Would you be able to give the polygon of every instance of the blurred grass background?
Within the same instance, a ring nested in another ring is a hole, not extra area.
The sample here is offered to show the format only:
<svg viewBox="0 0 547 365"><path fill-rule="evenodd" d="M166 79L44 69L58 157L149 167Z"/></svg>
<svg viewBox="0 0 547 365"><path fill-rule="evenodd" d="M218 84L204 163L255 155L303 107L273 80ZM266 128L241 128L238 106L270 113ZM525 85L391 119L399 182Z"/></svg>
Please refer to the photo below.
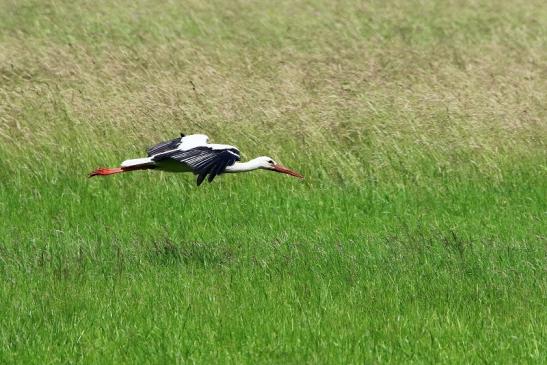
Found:
<svg viewBox="0 0 547 365"><path fill-rule="evenodd" d="M0 1L0 271L0 361L8 363L163 363L168 362L231 363L467 363L472 362L543 363L546 350L545 198L547 55L545 23L547 8L541 1L371 1L367 2L137 1L5 1ZM207 133L213 142L237 145L246 159L266 154L306 175L304 182L264 172L222 177L198 189L192 176L142 172L88 181L86 173L100 166L116 166L124 159L141 156L147 146L182 133Z"/></svg>

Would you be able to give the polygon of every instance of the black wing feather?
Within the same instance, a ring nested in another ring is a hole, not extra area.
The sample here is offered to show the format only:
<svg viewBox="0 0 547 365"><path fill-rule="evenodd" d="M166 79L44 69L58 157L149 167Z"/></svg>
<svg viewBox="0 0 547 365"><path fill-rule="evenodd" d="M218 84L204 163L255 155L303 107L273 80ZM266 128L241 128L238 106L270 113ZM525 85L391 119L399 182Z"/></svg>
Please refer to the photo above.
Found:
<svg viewBox="0 0 547 365"><path fill-rule="evenodd" d="M161 142L158 144L151 147L147 149L147 153L148 157L150 157L157 154L169 151L174 150L182 143L182 139L184 136L182 133L180 137L170 140Z"/></svg>
<svg viewBox="0 0 547 365"><path fill-rule="evenodd" d="M217 150L210 147L201 146L184 151L178 150L170 152L161 153L153 157L153 160L157 162L162 160L169 159L185 164L197 175L197 185L199 186L209 174L208 181L212 182L215 177L223 172L227 166L230 166L240 159L238 150L234 148Z"/></svg>
<svg viewBox="0 0 547 365"><path fill-rule="evenodd" d="M221 173L222 173L226 166L225 166L222 164L216 164L214 167L213 166L209 172L208 179L209 182L212 182L215 177Z"/></svg>

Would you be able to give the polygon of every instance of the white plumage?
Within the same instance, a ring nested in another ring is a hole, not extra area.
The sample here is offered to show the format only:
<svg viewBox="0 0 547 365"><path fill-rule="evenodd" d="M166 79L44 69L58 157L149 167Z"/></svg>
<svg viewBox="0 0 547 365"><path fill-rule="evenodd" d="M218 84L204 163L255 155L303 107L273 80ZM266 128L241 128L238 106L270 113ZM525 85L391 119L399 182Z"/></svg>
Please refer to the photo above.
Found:
<svg viewBox="0 0 547 365"><path fill-rule="evenodd" d="M208 136L201 134L185 136L162 142L147 149L148 157L124 160L118 168L101 168L92 172L89 176L101 176L137 170L146 170L151 169L172 172L192 172L197 175L197 184L200 185L207 176L210 183L218 174L250 171L258 169L265 169L287 174L295 177L304 178L300 174L277 163L269 157L262 156L241 164L239 150L234 146L223 144L208 144Z"/></svg>

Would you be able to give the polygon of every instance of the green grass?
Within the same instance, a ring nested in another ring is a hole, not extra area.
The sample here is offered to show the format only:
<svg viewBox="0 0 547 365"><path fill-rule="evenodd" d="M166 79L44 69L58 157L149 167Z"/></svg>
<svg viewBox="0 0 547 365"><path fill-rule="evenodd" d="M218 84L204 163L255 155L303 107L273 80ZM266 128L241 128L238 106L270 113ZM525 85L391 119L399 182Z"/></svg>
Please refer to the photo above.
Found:
<svg viewBox="0 0 547 365"><path fill-rule="evenodd" d="M546 148L546 7L539 1L368 2L211 2L128 2L0 1L0 363L495 363L546 363L547 341ZM87 173L100 166L116 166L123 159L141 156L147 146L181 133L207 133L214 142L236 144L247 158L267 154L307 176L304 181L262 171L221 177L197 189L194 176L143 172L87 180Z"/></svg>

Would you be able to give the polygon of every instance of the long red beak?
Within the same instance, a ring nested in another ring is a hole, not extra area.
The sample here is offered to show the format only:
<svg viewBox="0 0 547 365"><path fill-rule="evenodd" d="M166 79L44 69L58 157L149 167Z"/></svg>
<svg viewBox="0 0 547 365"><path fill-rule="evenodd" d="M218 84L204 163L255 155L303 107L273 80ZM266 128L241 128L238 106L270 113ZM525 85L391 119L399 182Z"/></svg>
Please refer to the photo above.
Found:
<svg viewBox="0 0 547 365"><path fill-rule="evenodd" d="M274 171L281 173L287 174L295 177L303 179L304 177L299 173L281 165L277 164L273 166Z"/></svg>

